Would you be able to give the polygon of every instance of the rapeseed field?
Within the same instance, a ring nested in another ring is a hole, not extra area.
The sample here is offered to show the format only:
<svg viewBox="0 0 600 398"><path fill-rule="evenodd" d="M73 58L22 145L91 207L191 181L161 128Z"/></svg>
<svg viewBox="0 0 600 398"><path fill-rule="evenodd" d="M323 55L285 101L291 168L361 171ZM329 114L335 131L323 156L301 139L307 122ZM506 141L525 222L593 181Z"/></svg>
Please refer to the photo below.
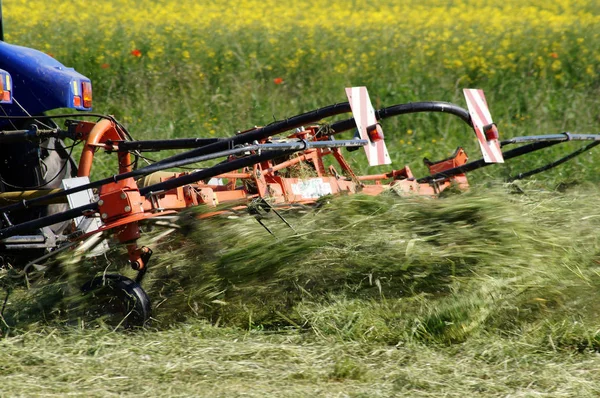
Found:
<svg viewBox="0 0 600 398"><path fill-rule="evenodd" d="M145 0L65 1L58 0L21 2L5 1L7 40L41 49L61 59L86 58L91 67L102 69L119 68L135 62L143 62L145 69L157 71L174 62L183 65L200 64L196 78L201 80L226 74L240 67L247 68L264 77L291 79L315 69L326 68L330 75L364 75L393 72L402 74L444 72L467 84L483 79L500 79L507 74L547 78L583 87L598 77L600 61L600 8L595 1L486 0L482 1L380 1L375 4L364 0L331 2L323 0L303 0L290 2L246 0L238 2L156 1Z"/></svg>
<svg viewBox="0 0 600 398"><path fill-rule="evenodd" d="M245 0L234 3L224 1L202 2L191 0L120 0L88 1L34 0L28 1L4 0L4 28L6 41L40 49L91 78L94 84L95 111L112 114L128 125L136 139L193 136L229 136L236 132L345 100L343 87L366 85L376 108L414 101L435 100L452 102L464 107L462 87L483 88L502 137L562 132L597 133L600 83L600 4L595 1L488 0L474 1L411 0L370 2L365 0L344 1L300 0L290 2ZM459 145L474 157L480 154L465 125L440 115L413 115L385 121L384 127L393 162L400 165L425 156L433 159L447 157ZM567 179L580 175L582 169L590 179L596 176L593 159L584 160L575 170L565 169ZM427 172L423 166L412 166L417 175ZM550 159L562 155L553 149L546 152ZM364 167L362 160L352 165Z"/></svg>

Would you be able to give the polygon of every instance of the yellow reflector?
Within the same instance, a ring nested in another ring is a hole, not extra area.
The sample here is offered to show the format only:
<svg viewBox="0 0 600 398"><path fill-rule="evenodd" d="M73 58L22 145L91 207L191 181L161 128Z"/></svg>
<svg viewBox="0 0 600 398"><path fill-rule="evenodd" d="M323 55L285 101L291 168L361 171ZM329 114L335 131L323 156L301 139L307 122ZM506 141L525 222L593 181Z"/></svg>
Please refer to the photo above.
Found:
<svg viewBox="0 0 600 398"><path fill-rule="evenodd" d="M83 106L86 108L91 108L92 106L92 87L91 82L82 82L82 86Z"/></svg>
<svg viewBox="0 0 600 398"><path fill-rule="evenodd" d="M11 86L11 80L10 75L7 74L6 77L6 90L8 91L12 91Z"/></svg>

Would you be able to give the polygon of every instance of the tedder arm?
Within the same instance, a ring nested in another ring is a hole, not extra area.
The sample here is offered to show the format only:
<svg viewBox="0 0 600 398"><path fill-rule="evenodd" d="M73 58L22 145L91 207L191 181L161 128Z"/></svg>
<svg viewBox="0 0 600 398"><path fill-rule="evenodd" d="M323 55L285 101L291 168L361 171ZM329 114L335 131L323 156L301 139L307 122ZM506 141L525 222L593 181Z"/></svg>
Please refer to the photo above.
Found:
<svg viewBox="0 0 600 398"><path fill-rule="evenodd" d="M78 165L79 184L63 184L63 189L10 192L0 193L1 215L0 244L54 224L84 217L98 220L97 227L84 229L72 229L66 240L74 243L104 231L111 231L119 242L127 246L130 265L143 276L152 250L137 245L140 222L150 218L173 214L185 208L202 205L213 209L200 217L207 217L222 213L217 205L228 204L235 209L244 209L257 200L270 207L316 204L320 196L329 195L362 193L374 196L391 189L401 194L434 196L453 185L463 189L468 186L466 173L563 142L577 140L592 142L574 153L540 168L514 177L523 178L560 164L600 143L600 135L563 134L521 137L500 141L496 125L492 122L483 93L479 90L464 90L469 110L444 102L422 102L398 105L374 111L364 88L346 89L350 102L332 105L239 133L229 138L188 138L184 139L133 141L125 129L114 118L103 116L99 122L69 121L66 130L33 128L29 130L0 132L0 141L19 140L38 141L50 137L84 141L84 146ZM371 164L384 164L390 162L379 121L390 117L417 112L440 112L452 114L473 128L483 155L482 159L470 162L461 147L450 158L437 162L425 160L430 175L416 179L408 166L381 174L359 175L350 167L341 150L364 147ZM89 181L95 152L100 149L118 156L118 173L96 181ZM19 223L11 223L11 213L56 202L70 202L71 208L62 212ZM183 152L140 168L134 168L141 151L187 149ZM202 162L212 162L211 166L189 172L166 171ZM323 124L322 119L352 112L354 118ZM349 130L358 130L354 139L337 140L336 135ZM503 152L500 148L512 144L524 144L517 148ZM83 201L72 199L82 192L87 192Z"/></svg>

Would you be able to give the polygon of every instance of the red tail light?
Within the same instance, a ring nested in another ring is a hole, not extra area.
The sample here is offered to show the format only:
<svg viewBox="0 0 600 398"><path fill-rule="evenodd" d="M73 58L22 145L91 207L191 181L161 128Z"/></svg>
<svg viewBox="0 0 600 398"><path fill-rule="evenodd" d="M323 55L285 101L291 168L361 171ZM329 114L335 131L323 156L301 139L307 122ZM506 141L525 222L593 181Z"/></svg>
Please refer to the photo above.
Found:
<svg viewBox="0 0 600 398"><path fill-rule="evenodd" d="M499 139L499 133L497 127L495 123L494 123L484 126L483 127L484 133L488 141L495 139Z"/></svg>
<svg viewBox="0 0 600 398"><path fill-rule="evenodd" d="M86 108L91 108L92 106L92 87L91 82L84 82L86 81L82 82L82 88L83 106Z"/></svg>
<svg viewBox="0 0 600 398"><path fill-rule="evenodd" d="M367 131L370 141L374 143L381 141L385 138L384 137L383 131L380 124L376 123L375 125L369 126L367 127Z"/></svg>

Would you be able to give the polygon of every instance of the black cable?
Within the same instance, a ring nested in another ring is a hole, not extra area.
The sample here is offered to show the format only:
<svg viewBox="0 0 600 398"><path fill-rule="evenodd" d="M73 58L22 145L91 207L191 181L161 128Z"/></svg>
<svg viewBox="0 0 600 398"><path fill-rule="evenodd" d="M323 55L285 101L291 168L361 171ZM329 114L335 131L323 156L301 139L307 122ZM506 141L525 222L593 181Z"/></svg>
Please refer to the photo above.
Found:
<svg viewBox="0 0 600 398"><path fill-rule="evenodd" d="M274 122L266 126L257 128L217 142L188 151L160 160L155 164L161 164L183 159L225 150L232 148L236 145L248 143L265 139L273 135L279 134L285 131L318 121L324 118L333 116L351 111L350 105L347 101L346 103L336 104L321 108L283 120Z"/></svg>
<svg viewBox="0 0 600 398"><path fill-rule="evenodd" d="M71 156L73 152L74 147L81 143L83 141L75 141L69 148L68 158L64 162L57 174L49 180L42 184L36 186L32 186L28 187L14 185L7 182L0 175L0 182L5 185L11 188L22 190L33 190L42 188L46 186L58 178L63 172L66 168L69 162L68 160ZM56 150L55 148L51 150Z"/></svg>
<svg viewBox="0 0 600 398"><path fill-rule="evenodd" d="M538 173L549 170L562 164L570 160L592 148L600 144L600 141L595 141L553 162L547 164L538 168L528 171L529 172L520 173L507 179L507 182L511 182L529 177Z"/></svg>
<svg viewBox="0 0 600 398"><path fill-rule="evenodd" d="M9 120L26 120L49 119L57 119L73 117L96 117L100 119L104 119L112 121L124 134L129 140L134 141L133 137L131 135L125 127L117 119L110 115L99 114L95 113L80 113L66 114L48 115L26 116L12 116L6 115L6 111L4 116L0 115L0 120L6 119Z"/></svg>

